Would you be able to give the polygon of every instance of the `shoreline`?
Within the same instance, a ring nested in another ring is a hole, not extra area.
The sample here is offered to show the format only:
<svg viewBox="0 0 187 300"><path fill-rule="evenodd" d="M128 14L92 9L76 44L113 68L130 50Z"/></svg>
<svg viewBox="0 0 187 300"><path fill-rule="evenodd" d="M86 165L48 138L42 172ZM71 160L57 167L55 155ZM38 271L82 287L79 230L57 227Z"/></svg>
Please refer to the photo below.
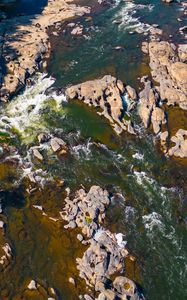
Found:
<svg viewBox="0 0 187 300"><path fill-rule="evenodd" d="M51 48L50 39L48 32L48 28L51 28L55 26L62 26L64 22L70 21L85 15L89 16L93 7L85 6L80 6L78 0L75 5L73 0L54 0L56 1L49 0L47 5L43 10L41 14L37 16L21 16L6 20L1 22L3 35L2 33L1 44L2 50L1 59L4 60L4 65L3 69L7 69L6 73L1 75L0 100L7 102L21 90L24 88L27 82L33 75L43 67L43 63L50 55Z"/></svg>

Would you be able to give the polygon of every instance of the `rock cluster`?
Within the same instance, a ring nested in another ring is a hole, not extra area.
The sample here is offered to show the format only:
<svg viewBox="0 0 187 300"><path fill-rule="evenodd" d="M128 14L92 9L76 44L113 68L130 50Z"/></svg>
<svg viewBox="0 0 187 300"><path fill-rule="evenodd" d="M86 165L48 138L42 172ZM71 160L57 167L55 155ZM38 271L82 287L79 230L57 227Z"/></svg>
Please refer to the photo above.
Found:
<svg viewBox="0 0 187 300"><path fill-rule="evenodd" d="M2 51L1 54L5 62L7 73L3 79L1 73L0 92L0 99L3 101L7 101L10 97L12 95L25 85L28 78L35 73L36 70L40 69L42 63L42 59L47 57L49 55L50 47L49 37L47 31L50 26L76 16L81 16L90 12L90 7L83 7L69 3L72 1L66 0L49 0L41 15L35 16L22 16L1 22L0 42Z"/></svg>
<svg viewBox="0 0 187 300"><path fill-rule="evenodd" d="M128 299L135 300L142 299L134 282L124 276L118 276L119 272L124 272L124 259L128 254L126 247L125 249L126 242L123 241L123 234L114 234L112 233L101 225L105 217L106 208L110 203L110 198L109 193L98 186L92 186L87 194L83 188L77 191L73 200L70 197L69 191L65 201L65 206L61 215L64 220L69 223L64 228L73 228L77 227L81 229L82 233L79 237L83 244L89 245L82 258L77 258L77 267L79 271L80 277L86 281L87 286L93 287L98 296L98 300L104 299L108 300L115 299ZM93 299L91 295L85 295L84 299ZM113 274L116 275L114 280L110 279Z"/></svg>
<svg viewBox="0 0 187 300"><path fill-rule="evenodd" d="M149 54L150 62L151 73L154 80L159 83L157 90L159 91L160 97L162 101L167 101L167 105L178 105L183 109L187 109L187 66L186 62L187 54L187 45L179 45L178 49L174 44L167 42L163 41L159 42L154 41L146 44L145 41L143 47L144 52Z"/></svg>
<svg viewBox="0 0 187 300"><path fill-rule="evenodd" d="M46 145L49 146L54 153L58 153L59 155L63 155L67 154L68 149L66 143L60 138L51 136L47 134L43 133L42 133L38 135L38 140L40 144L39 146L34 146L30 148L30 150L35 158L40 161L43 161L44 159L44 158L41 152L45 147Z"/></svg>
<svg viewBox="0 0 187 300"><path fill-rule="evenodd" d="M68 99L77 99L82 101L88 105L101 109L101 112L98 112L98 114L102 115L109 120L115 131L119 134L124 130L126 130L131 133L135 133L134 132L131 120L125 120L124 116L126 112L129 108L126 99L127 93L131 99L131 106L134 99L136 101L136 91L129 86L125 87L122 81L118 80L114 77L110 75L103 76L103 78L85 82L80 84L69 87L66 90L66 95Z"/></svg>

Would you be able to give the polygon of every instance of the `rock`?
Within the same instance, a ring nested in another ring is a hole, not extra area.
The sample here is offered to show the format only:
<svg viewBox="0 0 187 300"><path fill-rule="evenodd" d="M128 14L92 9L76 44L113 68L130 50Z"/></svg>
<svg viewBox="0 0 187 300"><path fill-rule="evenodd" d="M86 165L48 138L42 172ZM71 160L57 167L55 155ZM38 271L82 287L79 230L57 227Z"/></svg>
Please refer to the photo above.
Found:
<svg viewBox="0 0 187 300"><path fill-rule="evenodd" d="M66 148L66 144L62 139L55 137L56 138L51 138L51 142L49 143L51 143L51 147L54 152L58 152L58 151L62 150L63 147L63 151L64 150L68 149Z"/></svg>
<svg viewBox="0 0 187 300"><path fill-rule="evenodd" d="M162 0L162 1L167 3L171 3L175 0Z"/></svg>
<svg viewBox="0 0 187 300"><path fill-rule="evenodd" d="M128 129L129 120L128 123L123 117L125 113L124 103L123 98L125 90L123 83L110 75L103 76L103 78L91 81L88 81L78 85L72 86L66 89L66 94L67 98L71 100L76 99L83 101L88 105L101 108L102 112L98 112L98 114L102 115L109 120L114 129L118 128L117 133L121 132Z"/></svg>
<svg viewBox="0 0 187 300"><path fill-rule="evenodd" d="M3 229L4 227L4 222L0 220L0 229Z"/></svg>
<svg viewBox="0 0 187 300"><path fill-rule="evenodd" d="M90 296L86 294L85 293L84 298L86 300L92 300L94 299Z"/></svg>
<svg viewBox="0 0 187 300"><path fill-rule="evenodd" d="M151 120L153 127L154 133L157 134L160 132L163 124L166 124L166 120L164 111L160 108L159 107L155 107L152 112L151 119Z"/></svg>
<svg viewBox="0 0 187 300"><path fill-rule="evenodd" d="M161 144L161 145L165 145L169 136L169 135L168 131L163 131L165 132L162 132L160 136Z"/></svg>
<svg viewBox="0 0 187 300"><path fill-rule="evenodd" d="M70 198L70 193L66 196L64 209L61 214L62 218L67 222L66 228L68 228L71 222L75 222L82 231L83 235L89 239L84 241L88 246L82 258L76 258L77 268L79 271L79 276L86 281L87 286L94 288L97 291L101 292L97 299L126 299L121 293L116 293L114 289L106 289L105 286L114 274L123 270L124 266L124 260L128 253L127 249L125 247L126 243L123 240L122 234L114 234L102 227L101 223L105 217L106 206L109 205L110 201L109 193L98 186L92 186L87 194L83 188L76 192L73 199ZM85 299L92 299L90 295L86 295ZM132 289L130 289L124 294L131 293L132 295ZM140 300L138 296L131 299Z"/></svg>
<svg viewBox="0 0 187 300"><path fill-rule="evenodd" d="M176 62L172 64L170 68L171 75L175 80L181 84L185 84L186 83L187 85L187 64L186 64L182 62Z"/></svg>
<svg viewBox="0 0 187 300"><path fill-rule="evenodd" d="M7 73L2 77L2 86L0 83L0 95L1 101L7 101L17 92L24 87L28 78L41 68L43 58L47 59L48 58L51 47L48 34L47 27L56 26L66 20L68 20L76 16L81 16L90 13L90 7L73 4L66 1L52 0L48 0L41 14L35 16L32 20L32 22L28 22L29 16L20 16L1 21L1 27L4 32L4 37L2 51L1 57L5 62L5 68L7 69ZM80 29L75 33L79 35Z"/></svg>
<svg viewBox="0 0 187 300"><path fill-rule="evenodd" d="M82 35L83 33L83 27L81 24L80 26L76 26L71 32L72 35Z"/></svg>
<svg viewBox="0 0 187 300"><path fill-rule="evenodd" d="M106 290L99 294L99 298L98 296L97 300L113 300L117 299L117 296L115 292L111 290L107 289L109 290Z"/></svg>
<svg viewBox="0 0 187 300"><path fill-rule="evenodd" d="M142 44L141 49L143 53L148 54L149 52L149 43L147 42L142 42Z"/></svg>
<svg viewBox="0 0 187 300"><path fill-rule="evenodd" d="M81 242L82 242L84 238L83 237L81 234L77 234L77 239Z"/></svg>
<svg viewBox="0 0 187 300"><path fill-rule="evenodd" d="M38 135L38 139L39 143L44 143L49 141L50 139L50 135L46 133L41 133Z"/></svg>
<svg viewBox="0 0 187 300"><path fill-rule="evenodd" d="M33 290L37 289L37 283L33 280L31 280L28 286L28 289Z"/></svg>
<svg viewBox="0 0 187 300"><path fill-rule="evenodd" d="M176 134L176 135L171 138L171 140L174 144L175 142L175 146L169 149L168 154L171 156L175 155L174 156L182 158L186 158L187 156L187 130L179 129Z"/></svg>
<svg viewBox="0 0 187 300"><path fill-rule="evenodd" d="M128 85L126 87L127 92L129 96L132 100L137 100L137 94L135 89Z"/></svg>
<svg viewBox="0 0 187 300"><path fill-rule="evenodd" d="M38 159L39 161L43 161L44 158L43 157L39 151L39 150L35 148L35 149L32 150L33 152L34 157Z"/></svg>
<svg viewBox="0 0 187 300"><path fill-rule="evenodd" d="M167 100L167 105L174 105L178 104L182 109L187 109L187 97L186 93L187 87L187 79L186 81L187 73L187 66L184 61L186 57L186 46L179 45L178 53L175 45L171 43L162 41L160 42L154 42L149 42L149 47L150 66L152 70L151 73L154 80L159 83L159 87L157 89L160 95L161 100L163 101ZM179 61L181 57L183 61Z"/></svg>
<svg viewBox="0 0 187 300"><path fill-rule="evenodd" d="M127 278L122 276L117 276L119 277L116 277L113 283L113 285L115 289L120 294L124 295L124 294L130 297L130 299L138 299L139 297L135 283L131 280Z"/></svg>
<svg viewBox="0 0 187 300"><path fill-rule="evenodd" d="M180 61L185 62L187 61L187 44L179 44L178 47L178 54Z"/></svg>
<svg viewBox="0 0 187 300"><path fill-rule="evenodd" d="M74 285L75 285L75 281L71 276L69 279L69 283L73 284Z"/></svg>

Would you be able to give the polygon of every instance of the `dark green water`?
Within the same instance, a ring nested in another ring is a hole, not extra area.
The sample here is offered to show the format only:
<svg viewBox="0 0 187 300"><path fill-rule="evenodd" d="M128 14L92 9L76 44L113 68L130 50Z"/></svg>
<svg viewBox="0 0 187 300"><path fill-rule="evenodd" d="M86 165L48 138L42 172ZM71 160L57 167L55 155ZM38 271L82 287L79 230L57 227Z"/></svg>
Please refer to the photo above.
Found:
<svg viewBox="0 0 187 300"><path fill-rule="evenodd" d="M29 183L25 177L21 182L20 178L25 172L21 167L1 162L1 188L5 190L0 194L7 219L7 236L13 249L14 260L6 270L0 273L1 295L8 294L7 299L21 299L27 280L34 279L42 283L45 287L51 286L55 288L59 299L76 300L85 287L83 282L78 279L75 263L76 256L81 256L83 252L73 233L65 231L61 222L54 222L32 206L41 204L48 216L59 219L59 212L63 207L64 189L58 185L60 179L65 180L65 185L75 190L82 184L89 189L91 185L96 184L106 188L111 192L119 192L125 196L125 202L112 203L107 215L107 224L111 229L125 234L130 252L137 257L137 262L141 271L141 276L132 268L128 275L142 285L146 298L152 300L185 300L187 296L187 285L186 281L187 263L186 199L185 195L186 167L178 161L173 161L164 157L153 143L151 135L147 133L139 126L139 137L133 137L124 133L121 137L116 136L107 121L98 116L95 111L76 101L69 103L55 100L52 94L48 97L43 93L54 81L40 78L34 88L26 91L5 108L2 114L7 116L11 129L6 129L13 137L6 142L16 144L25 163L32 164L33 170L41 169L41 178L54 178L52 182L44 183L43 187ZM93 17L93 29L89 29L87 34L89 38L74 39L67 34L53 41L55 46L49 65L49 74L56 76L55 86L63 86L110 73L133 85L138 86L137 77L147 73L146 61L142 61L142 55L139 48L140 43L144 36L135 34L129 35L128 31L133 31L132 23L127 24L133 9L138 11L132 18L140 17L139 21L134 21L133 26L138 22L157 23L165 30L167 35L177 30L178 24L175 19L181 14L177 9L177 5L167 6L158 1L152 1L153 8L130 6L124 25L115 25L111 21L120 19L119 15L125 16L127 4L123 3L115 8ZM45 160L41 164L28 155L30 146L37 144L36 135L42 131L47 131L66 140L69 150L68 155L60 158L50 152L47 146L42 150ZM76 289L67 282L70 276L76 277L77 283ZM116 45L124 45L124 51L112 50ZM32 187L38 188L29 195L25 190ZM36 107L27 115L28 110L32 104ZM1 119L1 128L5 129L5 122ZM24 296L23 299L36 299L33 297ZM145 5L148 1L135 1ZM88 28L91 26L81 19ZM170 15L170 23L166 17ZM15 178L18 182L15 188Z"/></svg>

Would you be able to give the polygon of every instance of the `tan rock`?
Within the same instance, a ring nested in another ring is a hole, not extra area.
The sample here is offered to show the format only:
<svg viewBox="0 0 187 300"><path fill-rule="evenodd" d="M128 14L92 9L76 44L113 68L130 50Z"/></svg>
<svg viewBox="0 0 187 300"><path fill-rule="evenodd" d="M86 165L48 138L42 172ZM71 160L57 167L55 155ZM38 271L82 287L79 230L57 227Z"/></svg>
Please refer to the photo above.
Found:
<svg viewBox="0 0 187 300"><path fill-rule="evenodd" d="M170 69L171 73L171 75L174 79L180 83L187 83L187 64L186 64L182 62L177 62L172 64Z"/></svg>

